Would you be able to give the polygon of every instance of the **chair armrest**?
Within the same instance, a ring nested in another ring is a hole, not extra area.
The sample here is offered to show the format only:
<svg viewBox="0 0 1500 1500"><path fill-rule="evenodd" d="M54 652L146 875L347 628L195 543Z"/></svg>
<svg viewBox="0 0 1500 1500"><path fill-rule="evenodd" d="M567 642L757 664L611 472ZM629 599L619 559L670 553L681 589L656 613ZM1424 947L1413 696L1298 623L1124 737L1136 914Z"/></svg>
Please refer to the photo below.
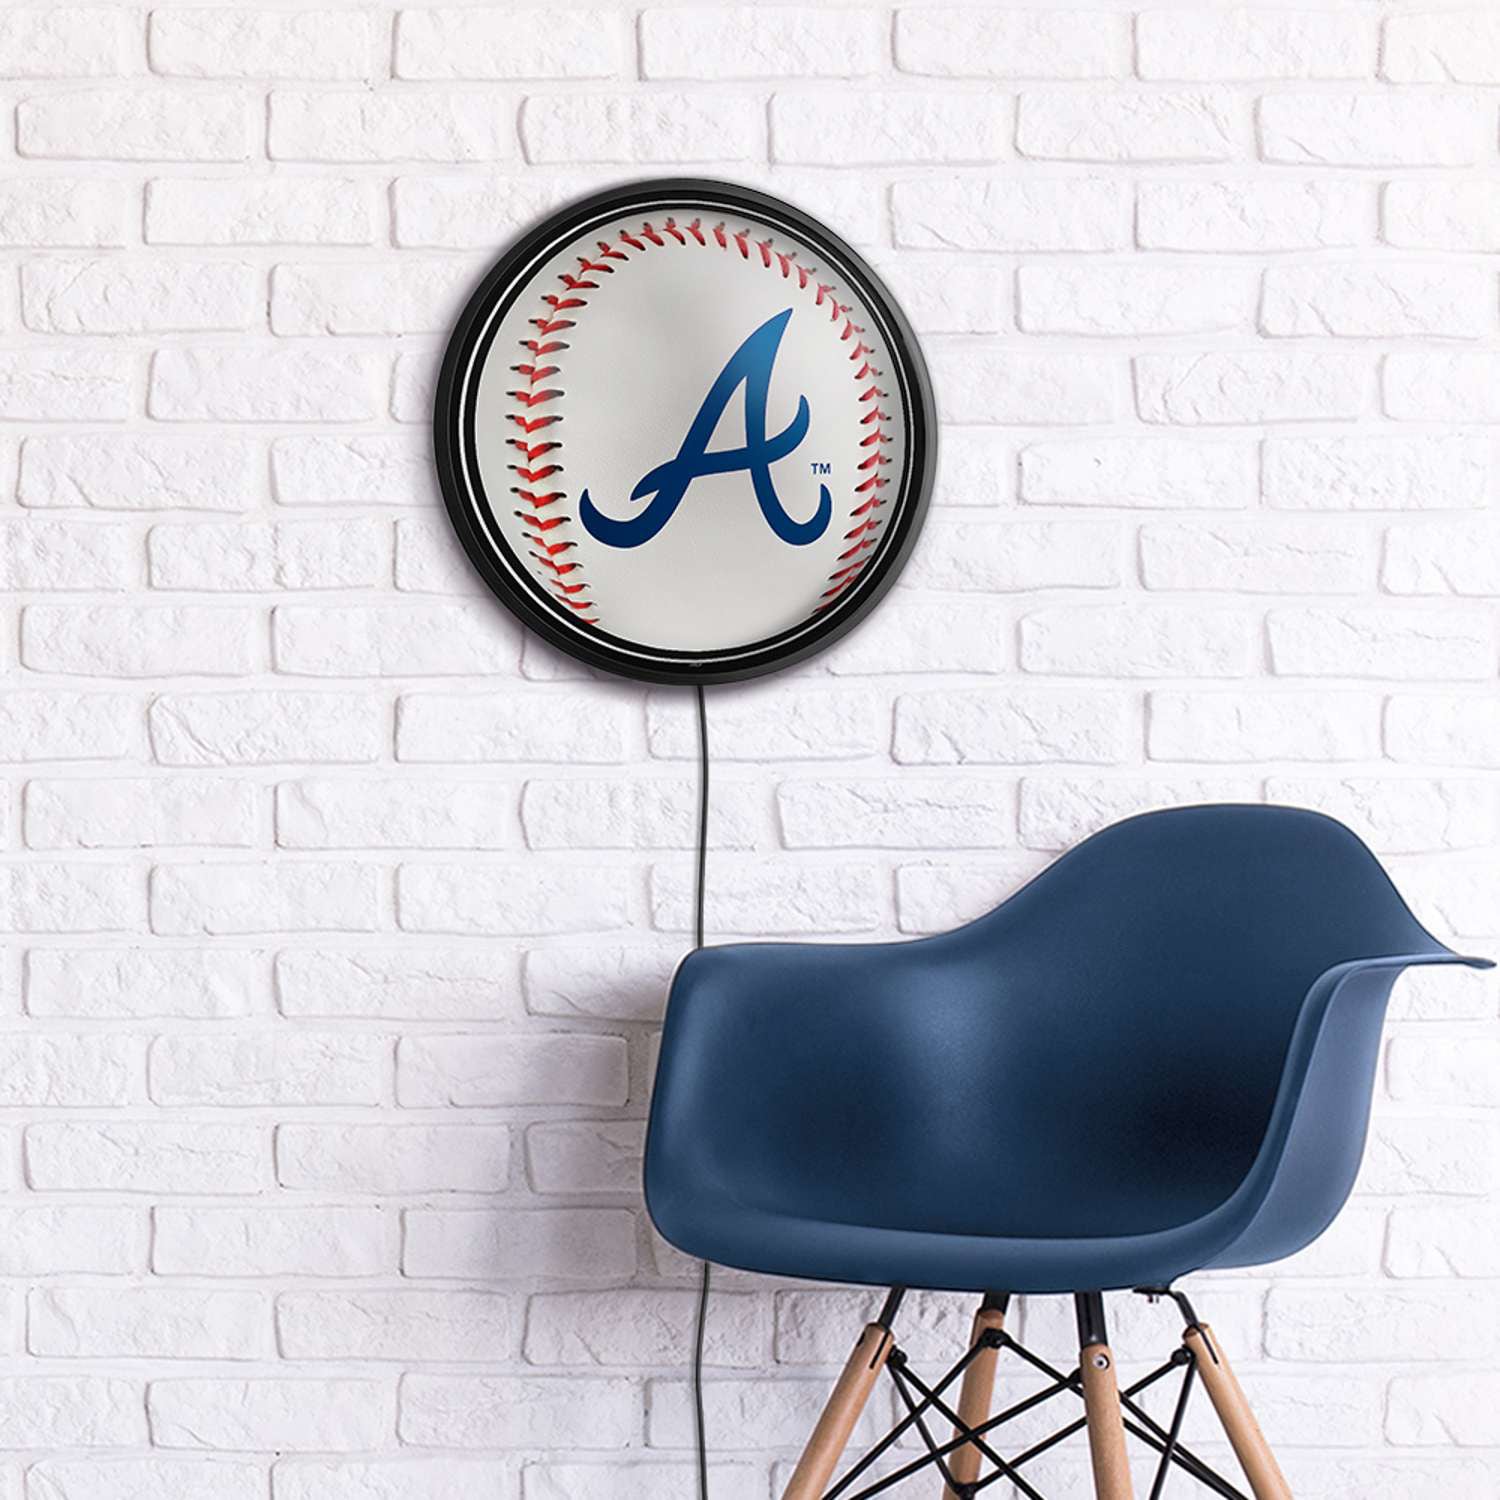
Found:
<svg viewBox="0 0 1500 1500"><path fill-rule="evenodd" d="M1387 1000L1396 979L1408 967L1441 965L1491 969L1494 962L1437 949L1353 959L1328 968L1311 986L1299 1013L1261 1150L1234 1198L1214 1213L1238 1225L1232 1241L1208 1265L1260 1264L1280 1259L1305 1247L1330 1224L1351 1191L1363 1157Z"/></svg>

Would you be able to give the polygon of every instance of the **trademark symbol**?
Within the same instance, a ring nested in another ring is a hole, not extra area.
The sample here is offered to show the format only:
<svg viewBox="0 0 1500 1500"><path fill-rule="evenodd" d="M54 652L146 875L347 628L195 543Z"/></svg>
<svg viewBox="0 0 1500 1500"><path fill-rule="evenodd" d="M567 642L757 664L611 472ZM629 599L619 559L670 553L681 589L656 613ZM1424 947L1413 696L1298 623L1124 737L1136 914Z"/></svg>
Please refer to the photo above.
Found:
<svg viewBox="0 0 1500 1500"><path fill-rule="evenodd" d="M831 462L813 461L810 464L811 472L815 475L831 475Z"/></svg>

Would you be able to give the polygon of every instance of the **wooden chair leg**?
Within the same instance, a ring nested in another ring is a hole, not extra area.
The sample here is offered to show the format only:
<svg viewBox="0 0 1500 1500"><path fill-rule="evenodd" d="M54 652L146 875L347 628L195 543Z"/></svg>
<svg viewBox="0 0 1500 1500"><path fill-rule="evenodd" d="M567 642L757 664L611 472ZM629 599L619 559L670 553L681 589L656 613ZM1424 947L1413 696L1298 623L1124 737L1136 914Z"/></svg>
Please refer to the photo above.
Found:
<svg viewBox="0 0 1500 1500"><path fill-rule="evenodd" d="M1097 1294L1082 1294L1077 1298L1080 1334L1080 1365L1095 1489L1098 1500L1133 1500L1133 1488L1125 1440L1125 1432L1113 1357L1105 1333L1102 1298Z"/></svg>
<svg viewBox="0 0 1500 1500"><path fill-rule="evenodd" d="M867 1325L853 1350L795 1470L782 1500L821 1500L890 1353L894 1340L889 1328L878 1322Z"/></svg>
<svg viewBox="0 0 1500 1500"><path fill-rule="evenodd" d="M999 1348L987 1347L976 1354L965 1371L956 1413L967 1428L974 1428L987 1420L991 1413L996 1372L1000 1352ZM987 1295L973 1320L970 1347L979 1344L989 1332L1003 1332L1007 1296ZM971 1443L953 1451L947 1460L953 1478L961 1484L971 1484L978 1478L982 1457L979 1447ZM945 1500L959 1500L945 1482L943 1493Z"/></svg>
<svg viewBox="0 0 1500 1500"><path fill-rule="evenodd" d="M1198 1374L1208 1393L1238 1460L1257 1500L1292 1500L1291 1491L1247 1402L1239 1382L1209 1327L1203 1323L1188 1327L1184 1337L1184 1344L1195 1357Z"/></svg>

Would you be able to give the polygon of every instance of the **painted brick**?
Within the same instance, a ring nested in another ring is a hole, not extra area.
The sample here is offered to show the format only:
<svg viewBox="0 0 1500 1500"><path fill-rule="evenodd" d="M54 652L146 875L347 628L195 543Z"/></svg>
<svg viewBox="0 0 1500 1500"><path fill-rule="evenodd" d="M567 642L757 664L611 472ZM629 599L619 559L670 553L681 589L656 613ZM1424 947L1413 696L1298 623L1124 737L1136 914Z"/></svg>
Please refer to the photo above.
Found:
<svg viewBox="0 0 1500 1500"><path fill-rule="evenodd" d="M367 335L447 332L470 291L471 274L467 266L438 262L403 263L390 267L335 263L287 264L276 267L272 275L270 313L272 331L279 335Z"/></svg>
<svg viewBox="0 0 1500 1500"><path fill-rule="evenodd" d="M1207 80L1326 78L1339 79L1370 77L1374 70L1376 36L1370 21L1357 13L1238 9L1225 11L1149 11L1137 18L1137 67L1142 78L1164 80Z"/></svg>
<svg viewBox="0 0 1500 1500"><path fill-rule="evenodd" d="M219 436L181 437L149 433L31 436L22 444L19 500L27 507L86 507L110 510L200 509L209 510L242 510L258 502L265 493L264 458L249 440Z"/></svg>
<svg viewBox="0 0 1500 1500"><path fill-rule="evenodd" d="M573 1441L580 1448L622 1449L636 1444L641 1424L641 1392L632 1382L619 1379L554 1379L420 1374L409 1376L402 1384L399 1430L403 1442L418 1446L487 1449L522 1443L547 1446ZM576 1415L583 1408L591 1414L586 1433L578 1435Z"/></svg>
<svg viewBox="0 0 1500 1500"><path fill-rule="evenodd" d="M829 672L841 677L896 676L937 672L995 673L1003 671L1014 656L1010 613L1002 600L951 599L941 603L905 602L898 596L849 636L834 645L824 659Z"/></svg>
<svg viewBox="0 0 1500 1500"><path fill-rule="evenodd" d="M777 790L777 807L783 843L789 848L981 848L1002 846L1014 842L1014 788L1008 781L910 776L896 779L785 780Z"/></svg>
<svg viewBox="0 0 1500 1500"><path fill-rule="evenodd" d="M772 154L775 161L819 165L840 165L889 162L964 161L984 162L1003 154L1012 123L1009 103L989 93L924 93L896 92L838 95L825 91L816 93L789 92L774 96L771 107Z"/></svg>
<svg viewBox="0 0 1500 1500"><path fill-rule="evenodd" d="M601 1107L625 1105L629 1096L627 1049L623 1038L574 1035L495 1037L459 1034L403 1037L397 1051L397 1101L409 1107L483 1107L528 1104L572 1104Z"/></svg>
<svg viewBox="0 0 1500 1500"><path fill-rule="evenodd" d="M113 591L137 585L139 548L133 530L125 526L110 524L83 524L30 516L0 520L0 586L8 590L60 591L85 590Z"/></svg>
<svg viewBox="0 0 1500 1500"><path fill-rule="evenodd" d="M117 1035L87 1035L50 1033L38 1035L12 1034L0 1038L0 1102L15 1107L82 1106L123 1106L138 1098L136 1048L131 1039Z"/></svg>
<svg viewBox="0 0 1500 1500"><path fill-rule="evenodd" d="M247 848L256 841L258 800L255 787L224 778L105 778L28 781L25 792L25 836L28 847L43 849L141 848L200 844Z"/></svg>
<svg viewBox="0 0 1500 1500"><path fill-rule="evenodd" d="M214 1019L245 1015L252 1007L258 990L257 955L247 952L134 948L33 949L26 958L26 1010L38 1017L81 1017L116 1020L127 1017L174 1016Z"/></svg>
<svg viewBox="0 0 1500 1500"><path fill-rule="evenodd" d="M279 1452L360 1451L376 1446L393 1426L394 1402L389 1390L373 1380L339 1378L318 1380L275 1377L236 1380L200 1377L189 1379L154 1380L149 1387L148 1406L153 1444L164 1449Z"/></svg>
<svg viewBox="0 0 1500 1500"><path fill-rule="evenodd" d="M27 1181L32 1187L45 1190L106 1190L145 1193L233 1194L258 1192L265 1186L269 1164L269 1136L258 1126L117 1121L81 1122L29 1125L25 1133Z"/></svg>
<svg viewBox="0 0 1500 1500"><path fill-rule="evenodd" d="M248 864L161 865L152 872L151 893L152 929L158 933L181 935L229 935L279 931L368 931L375 927L376 877L372 868L347 864L289 862Z"/></svg>
<svg viewBox="0 0 1500 1500"><path fill-rule="evenodd" d="M152 1266L157 1273L234 1277L360 1277L389 1272L395 1263L385 1218L378 1209L359 1207L255 1208L160 1206L155 1209Z"/></svg>
<svg viewBox="0 0 1500 1500"><path fill-rule="evenodd" d="M1345 822L1378 851L1393 853L1425 852L1476 847L1486 844L1500 829L1495 791L1481 780L1468 778L1417 778L1406 776L1311 778L1270 777L1265 785L1268 800L1320 810Z"/></svg>
<svg viewBox="0 0 1500 1500"><path fill-rule="evenodd" d="M1366 363L1360 356L1340 353L1285 354L1252 350L1244 353L1167 354L1141 355L1134 360L1137 408L1142 419L1150 423L1188 425L1347 419L1360 415L1370 381Z"/></svg>
<svg viewBox="0 0 1500 1500"><path fill-rule="evenodd" d="M526 955L522 979L527 1011L537 1015L649 1020L660 1019L666 988L680 951L674 945L637 943L627 945L554 948L532 947Z"/></svg>
<svg viewBox="0 0 1500 1500"><path fill-rule="evenodd" d="M1393 82L1483 84L1500 83L1500 18L1490 11L1475 9L1464 11L1433 11L1391 16L1385 20L1381 76Z"/></svg>
<svg viewBox="0 0 1500 1500"><path fill-rule="evenodd" d="M1490 523L1442 523L1423 526L1398 524L1387 529L1381 579L1386 590L1396 594L1482 596L1489 592L1488 586L1500 564L1500 530Z"/></svg>
<svg viewBox="0 0 1500 1500"><path fill-rule="evenodd" d="M641 778L627 782L569 777L529 780L523 791L520 814L527 847L534 849L596 849L693 848L697 834L697 789L690 781ZM712 848L754 848L762 821L759 788L720 780L709 835Z"/></svg>
<svg viewBox="0 0 1500 1500"><path fill-rule="evenodd" d="M435 1279L490 1280L618 1281L631 1275L636 1268L635 1217L618 1209L584 1209L512 1210L501 1214L469 1209L415 1208L406 1211L402 1267L407 1276Z"/></svg>
<svg viewBox="0 0 1500 1500"><path fill-rule="evenodd" d="M0 1226L6 1231L0 1261L6 1275L48 1277L82 1273L116 1276L144 1270L151 1235L146 1208L60 1205L13 1207L0 1212Z"/></svg>
<svg viewBox="0 0 1500 1500"><path fill-rule="evenodd" d="M747 160L764 157L767 128L763 104L753 98L699 93L637 95L574 93L531 96L524 105L519 126L527 161L536 164L564 164L580 162L666 164Z"/></svg>
<svg viewBox="0 0 1500 1500"><path fill-rule="evenodd" d="M124 185L117 182L49 177L0 177L0 245L34 248L101 247L122 245L127 203Z"/></svg>
<svg viewBox="0 0 1500 1500"><path fill-rule="evenodd" d="M1071 676L1130 677L1230 677L1246 675L1252 662L1253 638L1250 619L1242 613L1145 604L1088 607L1064 606L1030 612L1020 620L1020 664L1025 671Z"/></svg>
<svg viewBox="0 0 1500 1500"><path fill-rule="evenodd" d="M1475 509L1484 506L1493 469L1489 447L1483 440L1463 435L1439 435L1408 438L1273 438L1265 444L1263 474L1264 496L1272 507L1291 510L1388 510Z"/></svg>
<svg viewBox="0 0 1500 1500"><path fill-rule="evenodd" d="M84 1375L11 1376L0 1380L0 1411L0 1440L12 1448L113 1447L143 1444L147 1437L141 1385L138 1380Z"/></svg>
<svg viewBox="0 0 1500 1500"><path fill-rule="evenodd" d="M491 949L374 949L364 946L354 951L289 950L278 955L275 970L279 1008L288 1016L459 1018L493 1019L510 1015L519 1007L514 995L519 983Z"/></svg>
<svg viewBox="0 0 1500 1500"><path fill-rule="evenodd" d="M713 79L799 77L855 77L880 71L888 48L888 20L879 10L841 7L836 12L809 6L724 6L695 9L647 9L641 16L641 49L643 77L655 79Z"/></svg>
<svg viewBox="0 0 1500 1500"><path fill-rule="evenodd" d="M194 78L359 78L369 74L375 35L374 16L346 9L283 11L245 8L157 10L150 17L149 53L152 70L158 74Z"/></svg>
<svg viewBox="0 0 1500 1500"><path fill-rule="evenodd" d="M126 867L88 863L31 863L6 867L0 874L0 930L23 933L104 933L136 930L142 925L142 893L140 872Z"/></svg>
<svg viewBox="0 0 1500 1500"><path fill-rule="evenodd" d="M625 29L620 18L603 9L560 7L531 9L514 7L491 11L466 7L435 7L400 11L396 25L395 76L408 79L474 79L595 78L616 75L625 64ZM527 38L525 46L517 46L518 36Z"/></svg>
<svg viewBox="0 0 1500 1500"><path fill-rule="evenodd" d="M1268 615L1267 628L1272 667L1278 674L1300 676L1372 677L1410 680L1481 679L1492 677L1497 667L1493 621L1487 611L1474 609L1362 607L1279 609Z"/></svg>
<svg viewBox="0 0 1500 1500"><path fill-rule="evenodd" d="M1500 194L1488 178L1459 179L1425 178L1387 183L1382 193L1382 227L1384 240L1398 247L1487 252L1500 248Z"/></svg>
<svg viewBox="0 0 1500 1500"><path fill-rule="evenodd" d="M34 605L23 610L21 625L21 661L30 669L58 674L120 678L213 675L243 675L256 669L260 655L261 615L250 609L185 606L68 606Z"/></svg>
<svg viewBox="0 0 1500 1500"><path fill-rule="evenodd" d="M201 523L155 525L146 538L151 587L162 590L263 591L279 589L308 590L378 587L391 576L391 546L388 525L379 519L346 519L338 521Z"/></svg>
<svg viewBox="0 0 1500 1500"><path fill-rule="evenodd" d="M926 175L894 184L892 195L896 242L900 245L932 250L1041 251L1099 251L1125 248L1129 243L1129 195L1121 185L1103 178L951 178Z"/></svg>
<svg viewBox="0 0 1500 1500"><path fill-rule="evenodd" d="M1485 143L1485 113L1478 99L1417 93L1288 93L1268 95L1258 105L1261 155L1272 163L1354 166L1463 166L1477 161Z"/></svg>
<svg viewBox="0 0 1500 1500"><path fill-rule="evenodd" d="M1158 691L1151 694L1148 745L1151 759L1227 763L1271 760L1328 761L1368 759L1377 753L1379 741L1379 703L1375 698L1359 693L1261 692L1251 693Z"/></svg>
<svg viewBox="0 0 1500 1500"><path fill-rule="evenodd" d="M934 521L929 524L921 553L912 562L912 576L921 586L949 590L970 590L988 593L1011 593L1050 588L1112 588L1121 582L1123 560L1120 530L1109 523L1020 521L957 523Z"/></svg>
<svg viewBox="0 0 1500 1500"><path fill-rule="evenodd" d="M149 1088L152 1101L166 1106L345 1105L378 1105L383 1099L390 1070L390 1043L382 1037L298 1032L287 1034L262 1033L233 1036L162 1036L151 1044L149 1063Z"/></svg>
<svg viewBox="0 0 1500 1500"><path fill-rule="evenodd" d="M946 422L961 424L1076 425L1109 422L1117 416L1123 399L1123 369L1103 355L1013 353L976 347L943 345L933 351L932 369L940 417Z"/></svg>
<svg viewBox="0 0 1500 1500"><path fill-rule="evenodd" d="M1020 155L1031 159L1104 163L1137 162L1219 162L1237 155L1242 123L1230 97L1209 91L1159 92L1036 92L1021 95L1016 142Z"/></svg>
<svg viewBox="0 0 1500 1500"><path fill-rule="evenodd" d="M1110 764L1122 757L1134 727L1134 715L1125 699L1117 694L1029 688L979 692L954 691L913 694L896 700L894 757L901 764L958 764L969 763L1023 764L1051 761Z"/></svg>
<svg viewBox="0 0 1500 1500"><path fill-rule="evenodd" d="M571 762L612 762L623 758L627 731L626 703L620 697L606 703L577 692L548 692L519 688L511 693L482 695L411 694L401 697L397 719L396 749L399 760L413 762L550 761L566 753Z"/></svg>
<svg viewBox="0 0 1500 1500"><path fill-rule="evenodd" d="M1257 486L1256 452L1252 445L1150 438L1068 439L1030 443L1020 453L1020 499L1024 504L1155 509L1240 509L1248 504Z"/></svg>
<svg viewBox="0 0 1500 1500"><path fill-rule="evenodd" d="M1061 851L1121 819L1157 808L1215 802L1256 800L1253 781L1247 776L1206 778L1174 775L1170 778L1028 775L1021 781L1019 795L1020 842L1028 848Z"/></svg>
<svg viewBox="0 0 1500 1500"><path fill-rule="evenodd" d="M1414 336L1481 338L1491 321L1491 287L1478 267L1434 267L1417 264L1399 265L1322 264L1312 267L1276 267L1266 272L1260 315L1262 331L1273 336L1387 337Z"/></svg>
<svg viewBox="0 0 1500 1500"><path fill-rule="evenodd" d="M367 184L358 179L326 177L234 178L169 177L151 181L146 188L145 237L148 243L170 245L260 245L264 244L367 245L373 234L372 195Z"/></svg>
<svg viewBox="0 0 1500 1500"><path fill-rule="evenodd" d="M1441 1358L1444 1347L1454 1339L1461 1341L1476 1320L1491 1314L1495 1297L1473 1292L1455 1293L1405 1287L1395 1290L1347 1292L1333 1289L1274 1288L1268 1302L1268 1351L1272 1357L1351 1362ZM1435 1329L1451 1334L1451 1338L1435 1339Z"/></svg>
<svg viewBox="0 0 1500 1500"><path fill-rule="evenodd" d="M277 843L284 848L502 848L516 844L514 791L493 782L360 781L321 779L282 783L276 794Z"/></svg>
<svg viewBox="0 0 1500 1500"><path fill-rule="evenodd" d="M440 1458L404 1458L390 1461L340 1460L300 1460L277 1462L272 1477L275 1500L441 1500L458 1493L483 1494L496 1500L514 1500L514 1475L499 1461Z"/></svg>
<svg viewBox="0 0 1500 1500"><path fill-rule="evenodd" d="M596 867L553 867L543 870L531 865L513 864L479 867L470 864L403 864L397 879L398 918L403 931L457 934L529 935L619 929L630 921L629 890L617 871Z"/></svg>
<svg viewBox="0 0 1500 1500"><path fill-rule="evenodd" d="M633 1192L640 1180L644 1148L644 1127L641 1122L571 1122L530 1126L525 1137L528 1178L537 1192L580 1194Z"/></svg>
<svg viewBox="0 0 1500 1500"><path fill-rule="evenodd" d="M992 10L940 6L902 9L897 13L896 64L905 72L943 77L982 77L1028 79L1106 79L1124 71L1128 46L1126 17L1102 11Z"/></svg>
<svg viewBox="0 0 1500 1500"><path fill-rule="evenodd" d="M474 605L443 605L376 608L357 606L279 606L272 615L273 651L277 670L283 674L314 677L508 675L519 665L517 633L511 621L487 602Z"/></svg>
<svg viewBox="0 0 1500 1500"><path fill-rule="evenodd" d="M33 96L20 102L15 113L18 151L24 157L129 161L202 161L237 162L249 159L252 139L252 114L247 100L232 92L181 91L165 88L148 90L104 89Z"/></svg>
<svg viewBox="0 0 1500 1500"><path fill-rule="evenodd" d="M342 163L396 160L447 162L494 161L514 155L513 105L484 93L297 91L273 91L269 105L268 152L277 160Z"/></svg>
<svg viewBox="0 0 1500 1500"><path fill-rule="evenodd" d="M1482 352L1447 353L1433 352L1391 354L1383 365L1383 401L1385 413L1396 420L1500 423L1500 353Z"/></svg>
<svg viewBox="0 0 1500 1500"><path fill-rule="evenodd" d="M984 265L951 265L947 257L899 255L875 257L875 270L885 279L918 335L937 333L987 333L1008 331L1013 324L1011 287ZM951 498L963 504L964 491L956 485Z"/></svg>
<svg viewBox="0 0 1500 1500"><path fill-rule="evenodd" d="M301 348L264 350L249 348L184 348L159 351L153 358L148 403L151 416L164 421L261 422L330 422L358 420L376 414L369 363L357 357Z"/></svg>
<svg viewBox="0 0 1500 1500"><path fill-rule="evenodd" d="M227 1290L199 1291L161 1287L79 1288L33 1291L28 1298L27 1349L37 1356L127 1358L248 1360L267 1357L271 1342L269 1307L259 1293Z"/></svg>
<svg viewBox="0 0 1500 1500"><path fill-rule="evenodd" d="M410 505L421 501L431 490L430 457L426 444L391 435L315 436L280 438L272 444L271 463L276 498L282 505Z"/></svg>
<svg viewBox="0 0 1500 1500"><path fill-rule="evenodd" d="M115 421L125 419L131 408L128 369L116 355L47 348L40 350L9 350L0 352L0 421Z"/></svg>
<svg viewBox="0 0 1500 1500"><path fill-rule="evenodd" d="M519 232L537 218L583 190L583 183L549 173L545 179L487 174L481 177L431 172L400 177L392 184L391 199L395 242L404 248L492 248L496 240Z"/></svg>
<svg viewBox="0 0 1500 1500"><path fill-rule="evenodd" d="M1500 1271L1500 1210L1483 1205L1414 1204L1397 1208L1392 1214L1385 1255L1385 1266L1391 1275L1404 1278L1495 1277Z"/></svg>
<svg viewBox="0 0 1500 1500"><path fill-rule="evenodd" d="M1262 519L1252 522L1180 523L1144 525L1139 534L1141 577L1147 589L1267 593L1357 593L1368 588L1374 568L1369 539L1340 522L1280 522Z"/></svg>
<svg viewBox="0 0 1500 1500"><path fill-rule="evenodd" d="M861 863L793 869L768 867L762 862L750 868L735 868L733 882L708 894L705 923L715 931L767 936L874 931L881 923L885 913L884 881L873 866ZM651 880L652 927L661 932L686 933L692 931L693 885L689 872L676 865L655 867Z"/></svg>
<svg viewBox="0 0 1500 1500"><path fill-rule="evenodd" d="M366 695L283 691L250 691L233 693L168 693L154 699L149 712L150 736L155 759L164 766L255 765L309 762L359 763L373 761L390 743L389 711L371 703Z"/></svg>
<svg viewBox="0 0 1500 1500"><path fill-rule="evenodd" d="M65 10L25 7L10 9L0 15L0 75L8 78L107 77L125 70L128 24L125 14L112 8L79 6Z"/></svg>
<svg viewBox="0 0 1500 1500"><path fill-rule="evenodd" d="M1357 1190L1378 1194L1433 1194L1476 1199L1493 1194L1500 1179L1494 1154L1498 1135L1488 1121L1400 1116L1373 1128Z"/></svg>
<svg viewBox="0 0 1500 1500"><path fill-rule="evenodd" d="M163 1458L48 1458L29 1466L26 1479L36 1494L46 1500L133 1500L150 1495L162 1500L188 1500L206 1490L222 1500L262 1500L265 1483L263 1465L256 1459L184 1459L176 1456Z"/></svg>
<svg viewBox="0 0 1500 1500"><path fill-rule="evenodd" d="M541 1366L599 1366L678 1365L685 1340L691 1340L697 1302L693 1292L615 1291L600 1293L564 1293L532 1297L528 1311L525 1347L527 1362ZM706 1365L749 1368L764 1357L770 1341L770 1308L762 1298L742 1295L721 1295L716 1304L713 1326L705 1340Z"/></svg>
<svg viewBox="0 0 1500 1500"><path fill-rule="evenodd" d="M1500 1076L1500 1041L1480 1036L1441 1038L1400 1036L1392 1040L1387 1050L1387 1082L1393 1099L1469 1107L1492 1107L1498 1102L1496 1081Z"/></svg>
<svg viewBox="0 0 1500 1500"><path fill-rule="evenodd" d="M1143 249L1253 253L1345 247L1365 243L1373 238L1374 203L1371 190L1359 183L1334 178L1313 181L1244 179L1213 181L1185 178L1141 183L1138 194L1138 237Z"/></svg>
<svg viewBox="0 0 1500 1500"><path fill-rule="evenodd" d="M1256 277L1248 270L1202 267L1122 266L1091 263L1084 266L1025 266L1018 272L1018 324L1024 332L1087 335L1156 335L1208 333L1245 328L1250 320L1256 292Z"/></svg>
<svg viewBox="0 0 1500 1500"><path fill-rule="evenodd" d="M516 1304L509 1297L485 1291L403 1291L301 1292L283 1294L277 1299L276 1320L278 1343L284 1358L336 1360L345 1359L492 1363L512 1356L520 1340L520 1318Z"/></svg>
<svg viewBox="0 0 1500 1500"><path fill-rule="evenodd" d="M284 1187L350 1193L500 1192L505 1188L509 1176L510 1131L502 1126L417 1126L292 1124L279 1127L276 1140L277 1181Z"/></svg>

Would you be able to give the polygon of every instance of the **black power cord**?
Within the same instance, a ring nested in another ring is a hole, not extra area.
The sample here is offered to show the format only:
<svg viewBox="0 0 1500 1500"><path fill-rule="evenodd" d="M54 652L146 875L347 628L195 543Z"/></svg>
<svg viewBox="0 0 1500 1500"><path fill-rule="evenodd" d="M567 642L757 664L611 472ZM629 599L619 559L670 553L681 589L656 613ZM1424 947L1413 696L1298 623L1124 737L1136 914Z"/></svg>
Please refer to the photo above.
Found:
<svg viewBox="0 0 1500 1500"><path fill-rule="evenodd" d="M694 949L703 948L705 940L705 909L710 769L705 689L700 683L695 689L698 723L699 763L699 795L694 930ZM711 1280L711 1264L705 1260L702 1264L697 1310L692 1379L696 1429L699 1500L709 1500L708 1459L703 1382L703 1368L708 1304Z"/></svg>

